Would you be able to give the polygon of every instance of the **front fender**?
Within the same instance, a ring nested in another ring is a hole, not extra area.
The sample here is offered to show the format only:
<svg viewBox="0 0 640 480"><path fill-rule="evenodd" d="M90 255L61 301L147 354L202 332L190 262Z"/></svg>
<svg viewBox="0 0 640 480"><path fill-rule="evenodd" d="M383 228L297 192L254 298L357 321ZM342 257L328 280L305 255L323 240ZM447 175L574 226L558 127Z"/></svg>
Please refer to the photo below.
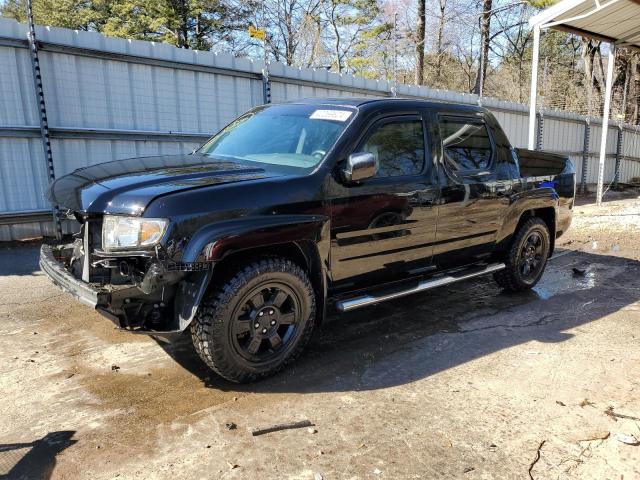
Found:
<svg viewBox="0 0 640 480"><path fill-rule="evenodd" d="M319 242L322 236L323 227L328 223L328 217L317 215L275 215L271 216L242 217L244 218L218 222L206 226L198 230L193 236L184 250L181 261L185 263L196 262L215 262L221 260L224 256L241 250L281 243L304 241L309 240Z"/></svg>
<svg viewBox="0 0 640 480"><path fill-rule="evenodd" d="M228 255L240 251L257 247L293 242L304 245L314 244L318 247L314 256L307 252L302 252L311 258L311 264L316 271L312 273L312 279L319 289L321 295L326 296L326 265L328 258L328 217L313 215L274 215L267 217L246 217L241 219L218 222L204 227L196 232L183 252L181 263L185 265L196 263L213 265ZM180 331L185 330L193 320L214 272L212 268L192 274L188 280L181 281L176 296L175 307L177 327ZM319 320L325 316L321 308Z"/></svg>

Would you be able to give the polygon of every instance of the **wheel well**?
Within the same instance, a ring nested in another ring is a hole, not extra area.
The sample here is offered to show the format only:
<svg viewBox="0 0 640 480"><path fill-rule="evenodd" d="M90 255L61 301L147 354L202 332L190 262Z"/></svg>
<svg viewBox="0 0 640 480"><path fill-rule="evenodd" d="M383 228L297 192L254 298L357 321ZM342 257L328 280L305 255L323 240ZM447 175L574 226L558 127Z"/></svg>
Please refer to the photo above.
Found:
<svg viewBox="0 0 640 480"><path fill-rule="evenodd" d="M309 266L306 258L299 247L294 243L284 243L265 246L263 246L241 250L225 255L222 260L218 261L215 265L214 269L218 278L225 277L229 274L235 273L239 267L260 259L267 257L280 257L289 259L307 271Z"/></svg>
<svg viewBox="0 0 640 480"><path fill-rule="evenodd" d="M208 289L225 282L243 266L266 257L277 257L289 259L302 268L308 275L315 292L318 313L317 322L320 323L324 317L325 290L322 266L317 249L313 243L308 241L301 242L290 242L270 245L240 250L227 255L214 265L213 276Z"/></svg>
<svg viewBox="0 0 640 480"><path fill-rule="evenodd" d="M550 256L553 254L555 243L555 228L556 224L555 219L555 210L552 206L524 211L520 218L516 230L517 231L524 222L533 217L539 218L545 222L550 234L551 243Z"/></svg>

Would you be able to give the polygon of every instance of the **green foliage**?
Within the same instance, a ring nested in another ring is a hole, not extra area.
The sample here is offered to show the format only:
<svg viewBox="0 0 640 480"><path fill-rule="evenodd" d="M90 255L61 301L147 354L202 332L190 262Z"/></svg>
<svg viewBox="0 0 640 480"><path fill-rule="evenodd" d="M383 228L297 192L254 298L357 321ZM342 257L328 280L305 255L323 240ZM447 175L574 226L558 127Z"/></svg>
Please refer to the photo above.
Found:
<svg viewBox="0 0 640 480"><path fill-rule="evenodd" d="M367 78L377 79L384 75L385 68L390 59L389 52L385 47L390 45L393 29L393 24L380 17L381 12L379 4L374 0L357 0L345 2L350 5L354 12L351 21L360 27L354 37L346 63L350 73Z"/></svg>
<svg viewBox="0 0 640 480"><path fill-rule="evenodd" d="M110 36L167 42L181 47L208 50L217 42L226 40L234 32L248 28L247 19L252 2L244 2L239 6L234 6L223 0L45 0L34 0L33 5L35 23L67 28L98 31ZM8 0L0 9L0 15L22 22L26 22L26 0Z"/></svg>
<svg viewBox="0 0 640 480"><path fill-rule="evenodd" d="M372 22L377 16L379 12L378 4L376 0L331 0L331 3L336 6L341 15L339 16L338 21L342 26L355 25L366 26Z"/></svg>
<svg viewBox="0 0 640 480"><path fill-rule="evenodd" d="M88 1L68 0L33 0L33 9L34 19L37 24L54 26L66 28L84 30L97 29L100 21L100 16L97 11L98 7L95 2ZM27 4L26 0L7 0L0 8L0 15L11 18L23 23L27 22Z"/></svg>
<svg viewBox="0 0 640 480"><path fill-rule="evenodd" d="M390 50L381 47L390 45L393 32L393 24L384 21L378 23L360 34L358 42L354 46L351 58L349 60L349 66L353 73L366 78L376 79L387 75L382 74L387 66L390 62L392 53Z"/></svg>
<svg viewBox="0 0 640 480"><path fill-rule="evenodd" d="M338 72L342 72L344 67L350 70L351 59L359 57L368 33L377 27L376 21L380 13L380 9L377 0L325 0L322 6L324 14L324 20L333 34L331 42L333 46L334 56L332 65Z"/></svg>
<svg viewBox="0 0 640 480"><path fill-rule="evenodd" d="M110 3L109 12L106 12L104 25L101 30L105 35L127 38L150 40L165 41L168 34L167 23L168 18L161 2L154 0L143 0L134 2L125 0L117 0Z"/></svg>
<svg viewBox="0 0 640 480"><path fill-rule="evenodd" d="M527 0L527 4L528 3L535 8L542 9L544 9L553 5L559 2L561 0Z"/></svg>

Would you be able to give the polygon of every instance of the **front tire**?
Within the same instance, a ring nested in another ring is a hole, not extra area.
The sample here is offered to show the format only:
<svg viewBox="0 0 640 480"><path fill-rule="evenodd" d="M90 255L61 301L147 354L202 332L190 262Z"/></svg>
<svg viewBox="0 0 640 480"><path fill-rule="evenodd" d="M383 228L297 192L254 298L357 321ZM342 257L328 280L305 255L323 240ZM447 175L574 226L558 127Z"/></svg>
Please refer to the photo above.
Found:
<svg viewBox="0 0 640 480"><path fill-rule="evenodd" d="M507 252L505 262L506 268L493 274L496 283L507 291L516 292L530 289L538 283L544 271L550 251L551 239L548 227L542 219L534 217L524 222L516 232Z"/></svg>
<svg viewBox="0 0 640 480"><path fill-rule="evenodd" d="M196 350L204 362L221 377L236 383L246 383L275 374L297 358L311 337L315 319L315 297L313 289L305 271L289 260L281 258L268 258L254 262L239 270L226 282L208 293L201 304L191 326L192 339Z"/></svg>

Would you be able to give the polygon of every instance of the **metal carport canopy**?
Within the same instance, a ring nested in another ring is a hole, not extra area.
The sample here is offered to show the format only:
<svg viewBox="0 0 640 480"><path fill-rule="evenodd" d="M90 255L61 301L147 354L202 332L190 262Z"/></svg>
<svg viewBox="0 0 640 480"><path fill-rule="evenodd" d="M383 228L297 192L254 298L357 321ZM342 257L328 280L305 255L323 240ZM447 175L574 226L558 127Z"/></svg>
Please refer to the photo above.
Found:
<svg viewBox="0 0 640 480"><path fill-rule="evenodd" d="M601 204L603 192L603 181L612 86L616 47L640 48L640 0L563 0L530 18L529 22L534 31L532 67L528 148L534 149L535 134L538 62L539 58L540 31L551 28L610 43L608 58L604 106L602 122L602 133L599 157L599 166L597 196L597 203Z"/></svg>

